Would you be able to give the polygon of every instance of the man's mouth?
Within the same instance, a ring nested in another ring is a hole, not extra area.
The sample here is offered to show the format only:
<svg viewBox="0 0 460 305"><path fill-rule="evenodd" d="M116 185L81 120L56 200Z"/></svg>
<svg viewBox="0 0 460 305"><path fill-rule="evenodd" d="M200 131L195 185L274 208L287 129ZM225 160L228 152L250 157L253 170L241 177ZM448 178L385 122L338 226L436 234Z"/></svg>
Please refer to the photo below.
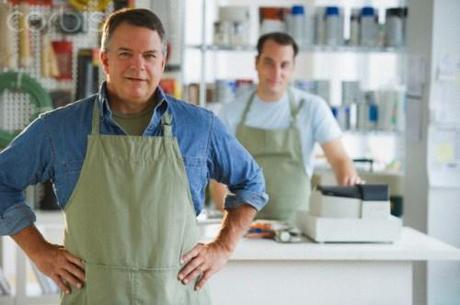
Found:
<svg viewBox="0 0 460 305"><path fill-rule="evenodd" d="M140 82L147 81L146 79L133 77L125 77L126 79L131 81Z"/></svg>

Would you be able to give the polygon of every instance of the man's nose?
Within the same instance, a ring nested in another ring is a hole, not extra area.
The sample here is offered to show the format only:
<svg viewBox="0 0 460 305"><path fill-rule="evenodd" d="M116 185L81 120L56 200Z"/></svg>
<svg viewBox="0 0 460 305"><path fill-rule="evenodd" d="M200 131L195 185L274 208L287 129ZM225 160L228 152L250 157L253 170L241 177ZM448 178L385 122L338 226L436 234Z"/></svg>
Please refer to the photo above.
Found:
<svg viewBox="0 0 460 305"><path fill-rule="evenodd" d="M277 65L275 65L273 71L273 72L277 79L281 78L282 74L283 70L282 72L282 67Z"/></svg>
<svg viewBox="0 0 460 305"><path fill-rule="evenodd" d="M134 55L131 59L130 66L137 69L143 70L145 65L145 60L141 53L138 55Z"/></svg>

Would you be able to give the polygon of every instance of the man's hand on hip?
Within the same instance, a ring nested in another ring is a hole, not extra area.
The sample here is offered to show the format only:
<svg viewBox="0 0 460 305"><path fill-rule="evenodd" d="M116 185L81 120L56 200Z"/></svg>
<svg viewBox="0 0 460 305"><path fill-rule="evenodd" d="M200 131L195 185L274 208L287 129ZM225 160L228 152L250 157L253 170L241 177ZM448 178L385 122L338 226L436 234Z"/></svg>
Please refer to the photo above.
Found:
<svg viewBox="0 0 460 305"><path fill-rule="evenodd" d="M67 294L71 292L71 286L79 289L83 286L85 279L84 263L81 259L73 255L62 246L50 244L46 248L35 254L31 258L41 272L51 278L59 287L63 292Z"/></svg>
<svg viewBox="0 0 460 305"><path fill-rule="evenodd" d="M178 278L185 284L189 283L198 276L200 277L195 287L196 290L203 288L205 284L213 274L222 269L230 257L236 247L239 240L247 231L256 213L256 208L244 203L235 208L226 210L220 230L215 240L207 244L198 243L191 251L182 256L182 260L185 265L178 274Z"/></svg>
<svg viewBox="0 0 460 305"><path fill-rule="evenodd" d="M85 282L84 264L81 259L73 255L62 246L52 244L46 241L35 226L31 225L18 233L11 236L15 241L24 251L33 262L35 263L39 270L54 281L64 293L70 293L72 287L81 288Z"/></svg>
<svg viewBox="0 0 460 305"><path fill-rule="evenodd" d="M221 245L215 241L207 244L198 243L191 251L182 256L182 260L185 265L181 270L178 276L179 280L184 284L188 284L196 278L199 277L199 279L194 287L196 291L202 288L213 274L222 269L227 262L231 254L231 252L227 250Z"/></svg>

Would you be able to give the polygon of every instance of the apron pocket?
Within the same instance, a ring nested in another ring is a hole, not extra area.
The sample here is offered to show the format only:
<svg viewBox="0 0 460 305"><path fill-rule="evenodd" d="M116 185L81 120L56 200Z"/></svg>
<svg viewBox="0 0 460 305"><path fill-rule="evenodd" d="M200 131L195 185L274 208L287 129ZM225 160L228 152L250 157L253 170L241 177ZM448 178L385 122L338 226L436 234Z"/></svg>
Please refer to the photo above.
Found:
<svg viewBox="0 0 460 305"><path fill-rule="evenodd" d="M170 268L162 270L143 270L136 272L134 284L135 296L135 304L156 305L179 305L184 304L185 296L187 290L187 286L185 286L176 278L179 271L179 268Z"/></svg>
<svg viewBox="0 0 460 305"><path fill-rule="evenodd" d="M87 293L87 305L127 305L132 304L132 285L131 283L133 279L131 272L126 268L117 267L104 265L86 264L85 273L86 271L86 281L85 285Z"/></svg>

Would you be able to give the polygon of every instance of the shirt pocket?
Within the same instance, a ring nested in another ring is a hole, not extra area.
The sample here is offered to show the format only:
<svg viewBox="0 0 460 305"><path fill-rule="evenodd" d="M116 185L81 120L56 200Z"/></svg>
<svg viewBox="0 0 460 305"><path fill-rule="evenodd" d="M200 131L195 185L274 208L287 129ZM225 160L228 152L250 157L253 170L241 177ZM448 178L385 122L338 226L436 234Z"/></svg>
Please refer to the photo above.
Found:
<svg viewBox="0 0 460 305"><path fill-rule="evenodd" d="M59 198L59 202L64 206L67 202L75 187L79 179L81 171L83 164L83 159L75 159L73 160L68 160L62 162L60 167L56 169L56 172L54 181L57 197Z"/></svg>
<svg viewBox="0 0 460 305"><path fill-rule="evenodd" d="M190 189L193 197L195 197L202 192L207 183L206 178L206 159L199 157L189 157L185 156L183 159L184 164L188 180L190 185Z"/></svg>

